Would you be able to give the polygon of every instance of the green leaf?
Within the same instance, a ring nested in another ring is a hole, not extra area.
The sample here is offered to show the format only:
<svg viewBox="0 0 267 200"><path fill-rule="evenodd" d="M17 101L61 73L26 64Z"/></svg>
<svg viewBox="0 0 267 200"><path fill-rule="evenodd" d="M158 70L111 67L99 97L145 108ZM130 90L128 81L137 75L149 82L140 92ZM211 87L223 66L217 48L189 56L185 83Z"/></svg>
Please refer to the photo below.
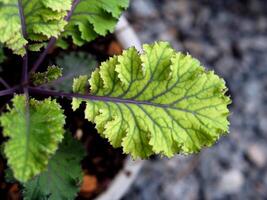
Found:
<svg viewBox="0 0 267 200"><path fill-rule="evenodd" d="M94 57L91 55L87 53L83 52L79 51L81 52L74 52L62 54L58 57L57 56L56 63L57 65L62 67L63 71L62 72L62 77L57 81L51 83L50 85L54 88L59 91L70 92L72 91L73 78L82 75L87 74L91 74L93 70L95 70L97 63Z"/></svg>
<svg viewBox="0 0 267 200"><path fill-rule="evenodd" d="M60 68L54 65L50 66L49 65L46 72L39 72L31 74L31 79L34 85L37 86L45 84L50 82L56 80L62 76L62 68Z"/></svg>
<svg viewBox="0 0 267 200"><path fill-rule="evenodd" d="M3 136L10 138L5 144L4 152L8 160L8 164L14 173L14 177L23 183L46 169L50 157L54 154L57 149L58 145L62 140L64 131L63 126L65 122L65 117L59 104L55 100L47 99L43 101L39 101L32 99L29 100L29 107L27 110L26 101L26 97L22 95L17 95L12 99L13 104L12 108L8 106L8 112L3 114L0 118L0 122L3 129Z"/></svg>
<svg viewBox="0 0 267 200"><path fill-rule="evenodd" d="M82 45L87 42L94 40L98 35L104 36L109 32L113 31L115 26L122 11L128 7L129 0L84 0L79 2L75 9L70 21L66 27L64 33L62 34L63 38L71 36L73 41L76 45ZM64 44L60 42L61 45Z"/></svg>
<svg viewBox="0 0 267 200"><path fill-rule="evenodd" d="M84 76L79 76L79 77L74 79L73 84L73 92L78 93L85 94L87 90L88 86L88 76L86 75L82 75ZM75 110L79 108L81 103L83 102L83 100L78 98L73 98L72 103L72 109Z"/></svg>
<svg viewBox="0 0 267 200"><path fill-rule="evenodd" d="M7 47L11 49L17 54L22 56L25 54L25 50L24 46L30 42L34 42L38 41L40 43L47 40L51 37L58 37L60 33L64 30L64 28L67 23L64 19L66 15L68 10L70 10L72 1L70 0L59 1L45 0L22 0L22 8L24 13L27 32L28 38L23 38L21 20L19 12L19 5L18 0L0 0L0 42L4 43Z"/></svg>
<svg viewBox="0 0 267 200"><path fill-rule="evenodd" d="M223 134L227 132L229 123L227 119L229 112L226 106L230 103L230 99L224 93L228 90L225 86L225 82L211 71L207 71L201 66L200 62L189 55L185 55L174 51L166 42L159 42L157 43L143 46L144 53L139 55L136 49L131 48L123 52L122 56L115 56L102 64L92 75L90 80L91 92L86 101L85 117L90 121L94 122L98 131L102 136L107 138L114 147L123 147L124 153L130 153L134 158L139 157L144 158L149 156L154 153L165 155L169 157L177 153L194 153L206 146L211 146Z"/></svg>
<svg viewBox="0 0 267 200"><path fill-rule="evenodd" d="M62 200L60 199L69 200L73 200L79 190L78 186L81 182L82 176L82 170L80 164L80 162L85 155L85 151L80 142L72 138L70 134L66 133L62 144L60 144L59 149L49 162L48 169L44 172L25 184L24 197L25 200L41 200L45 199L50 200Z"/></svg>
<svg viewBox="0 0 267 200"><path fill-rule="evenodd" d="M57 12L69 10L71 9L71 5L73 1L71 0L56 0L58 1L52 0L43 0L44 5L49 8L50 8L54 11L59 11Z"/></svg>
<svg viewBox="0 0 267 200"><path fill-rule="evenodd" d="M40 43L35 43L28 46L28 48L30 51L37 52L41 50L41 48L45 47L47 44L44 42Z"/></svg>
<svg viewBox="0 0 267 200"><path fill-rule="evenodd" d="M9 183L14 183L18 181L14 178L13 171L9 168L8 167L5 171L5 181Z"/></svg>

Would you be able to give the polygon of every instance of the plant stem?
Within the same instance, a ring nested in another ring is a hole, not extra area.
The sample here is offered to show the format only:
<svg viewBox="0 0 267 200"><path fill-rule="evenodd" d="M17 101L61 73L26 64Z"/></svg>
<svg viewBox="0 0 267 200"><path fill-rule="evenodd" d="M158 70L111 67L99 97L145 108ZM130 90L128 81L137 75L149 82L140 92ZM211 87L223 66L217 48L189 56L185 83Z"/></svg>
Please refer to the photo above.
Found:
<svg viewBox="0 0 267 200"><path fill-rule="evenodd" d="M9 90L10 86L4 79L0 77L0 82L7 90L8 88Z"/></svg>
<svg viewBox="0 0 267 200"><path fill-rule="evenodd" d="M49 41L46 48L44 50L41 54L37 60L34 64L31 70L30 69L30 73L34 73L40 66L41 64L44 60L50 50L52 49L56 42L56 38L54 37L52 37Z"/></svg>
<svg viewBox="0 0 267 200"><path fill-rule="evenodd" d="M23 64L22 77L21 81L22 85L26 85L26 84L28 81L28 60L27 45L25 46L26 52L23 58ZM26 40L27 37L27 34L25 18L23 10L22 1L23 0L18 0L19 14L20 14L21 26L23 36ZM25 89L25 86L24 87Z"/></svg>
<svg viewBox="0 0 267 200"><path fill-rule="evenodd" d="M30 113L29 94L28 84L29 80L28 71L29 66L28 61L28 46L26 43L25 48L26 52L23 58L23 64L22 77L21 86L22 84L24 94L26 98L25 107L25 117L27 138L26 142L27 141L26 145L28 145L30 129ZM22 4L22 0L18 0L18 4L20 17L22 30L23 36L26 40L27 36L27 31L25 18Z"/></svg>
<svg viewBox="0 0 267 200"><path fill-rule="evenodd" d="M81 0L74 0L72 4L71 10L70 10L65 18L65 19L67 22L71 19L72 13L73 15L74 10L80 1Z"/></svg>
<svg viewBox="0 0 267 200"><path fill-rule="evenodd" d="M62 97L62 98L64 97L70 99L74 98L91 99L91 100L94 99L98 99L103 97L99 97L90 95L86 95L74 93L69 93L59 92L51 90L44 89L35 87L29 87L29 91L33 93L37 93L38 94L47 96Z"/></svg>
<svg viewBox="0 0 267 200"><path fill-rule="evenodd" d="M57 39L54 37L52 37L48 43L47 47L45 49L34 64L31 70L30 69L30 73L34 73L40 66L44 60L48 53L54 46L56 42ZM74 0L72 4L72 6L70 10L65 18L65 22L66 20L67 22L71 19L72 13L73 15L74 10L80 1L81 0Z"/></svg>
<svg viewBox="0 0 267 200"><path fill-rule="evenodd" d="M20 86L16 86L5 90L0 91L0 96L2 96L11 95L17 91L19 91L17 90L21 87Z"/></svg>
<svg viewBox="0 0 267 200"><path fill-rule="evenodd" d="M22 0L18 0L18 5L20 18L21 22L21 27L23 36L26 40L27 34L26 25L24 13L22 4Z"/></svg>
<svg viewBox="0 0 267 200"><path fill-rule="evenodd" d="M59 97L63 98L64 97L70 99L74 98L78 98L86 100L97 101L107 102L122 103L128 104L143 105L147 105L156 106L164 108L168 108L169 106L170 105L161 104L157 104L152 102L144 101L139 101L132 99L125 99L113 97L105 96L97 96L89 94L68 93L54 91L52 90L43 89L41 88L29 87L29 92L34 93L41 95ZM180 110L190 112L184 109L180 109Z"/></svg>

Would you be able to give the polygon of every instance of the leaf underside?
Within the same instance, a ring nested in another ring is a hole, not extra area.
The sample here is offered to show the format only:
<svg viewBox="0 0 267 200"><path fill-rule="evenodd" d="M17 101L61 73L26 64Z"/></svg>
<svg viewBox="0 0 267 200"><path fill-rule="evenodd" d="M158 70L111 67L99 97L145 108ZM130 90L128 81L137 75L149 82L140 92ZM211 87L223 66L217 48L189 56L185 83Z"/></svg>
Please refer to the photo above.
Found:
<svg viewBox="0 0 267 200"><path fill-rule="evenodd" d="M82 171L80 163L85 154L84 148L82 146L79 142L72 138L70 134L66 133L63 141L60 145L55 155L50 159L47 170L36 177L32 180L23 185L25 186L24 194L24 200L41 200L45 199L50 200L58 200L62 199L67 200L73 200L79 190L78 184L80 184L82 177Z"/></svg>
<svg viewBox="0 0 267 200"><path fill-rule="evenodd" d="M50 157L54 154L57 149L58 145L62 140L64 131L63 126L65 122L65 117L59 104L55 100L47 99L43 101L39 101L32 99L29 100L29 109L27 109L25 96L21 95L17 95L12 100L13 104L13 108L8 107L8 112L3 114L0 118L0 122L3 129L3 135L9 139L5 144L4 152L8 160L8 164L12 170L16 179L22 182L24 182L28 180L46 169Z"/></svg>
<svg viewBox="0 0 267 200"><path fill-rule="evenodd" d="M207 71L201 66L200 62L189 55L175 52L168 43L162 42L143 46L144 53L140 55L135 48L131 48L123 52L122 56L114 56L100 66L91 76L90 82L91 90L91 96L90 100L80 99L73 99L73 106L74 110L78 108L82 100L86 102L85 117L90 121L95 123L98 131L103 137L107 138L114 147L122 147L125 153L129 153L135 158L139 157L145 158L155 153L165 155L169 157L177 153L181 153L188 154L197 152L205 146L211 146L223 134L227 132L229 123L227 119L229 112L226 105L230 104L230 98L225 95L227 89L223 80L216 75L211 71ZM85 93L81 86L85 84L84 77L79 77L76 81L75 85L79 85L80 93ZM75 92L79 92L77 88Z"/></svg>

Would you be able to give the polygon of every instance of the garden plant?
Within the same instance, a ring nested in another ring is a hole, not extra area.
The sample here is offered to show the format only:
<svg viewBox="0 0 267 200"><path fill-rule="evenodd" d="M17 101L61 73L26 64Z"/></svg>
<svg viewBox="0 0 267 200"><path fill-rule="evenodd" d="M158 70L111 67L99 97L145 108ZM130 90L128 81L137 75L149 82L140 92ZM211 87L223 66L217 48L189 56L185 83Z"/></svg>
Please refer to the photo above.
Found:
<svg viewBox="0 0 267 200"><path fill-rule="evenodd" d="M68 129L69 125L65 121L67 116L64 105L60 103L59 99L64 98L71 100L71 105L74 113L78 109L84 109L84 118L95 125L97 132L115 148L121 148L125 154L130 154L133 159L145 159L154 154L170 157L176 154L190 154L199 152L202 148L211 146L223 135L227 133L229 124L228 120L230 99L226 94L227 90L224 80L219 77L212 71L206 70L199 61L188 54L175 51L169 43L161 41L143 45L143 51L139 52L133 47L123 51L121 55L112 56L95 68L95 62L88 61L90 54L76 52L75 49L83 46L94 40L99 36L104 36L113 30L121 14L128 6L129 0L0 0L0 40L1 44L0 59L2 67L1 76L2 89L0 93L2 100L9 100L1 110L0 122L2 129L2 153L7 162L7 175L20 182L24 199L74 199L78 192L82 176L81 161L85 155L83 143L75 139ZM48 65L47 59L56 60L52 52L57 50L70 52L63 60ZM67 61L73 57L77 57L86 63L85 71L81 71L77 63L73 63L73 68ZM7 70L11 58L18 66L13 66L14 74ZM78 75L70 81L63 81L69 74ZM72 86L72 92L65 88ZM14 55L10 57L11 51Z"/></svg>

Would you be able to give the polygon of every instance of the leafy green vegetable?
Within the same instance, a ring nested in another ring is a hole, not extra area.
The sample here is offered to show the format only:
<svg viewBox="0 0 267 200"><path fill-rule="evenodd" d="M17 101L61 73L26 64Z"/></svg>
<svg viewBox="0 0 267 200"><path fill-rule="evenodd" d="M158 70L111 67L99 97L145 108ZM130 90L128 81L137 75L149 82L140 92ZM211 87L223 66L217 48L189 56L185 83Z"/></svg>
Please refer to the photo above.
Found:
<svg viewBox="0 0 267 200"><path fill-rule="evenodd" d="M38 42L42 42L48 40L51 36L58 37L60 33L64 30L64 28L67 23L64 19L68 11L71 7L71 0L65 0L64 3L58 1L46 0L22 0L22 9L24 13L27 32L28 38L23 38L21 20L19 9L20 9L20 5L18 0L0 0L0 42L5 43L7 47L13 50L15 54L21 55L25 55L25 50L24 46L30 41Z"/></svg>
<svg viewBox="0 0 267 200"><path fill-rule="evenodd" d="M84 0L80 1L75 9L70 21L66 27L64 33L61 35L65 38L71 36L73 41L76 45L82 45L87 42L94 40L98 35L104 36L109 32L113 31L116 24L121 13L124 9L128 7L129 0ZM59 45L62 46L62 42L59 42Z"/></svg>
<svg viewBox="0 0 267 200"><path fill-rule="evenodd" d="M87 53L83 52L72 52L70 53L62 54L56 59L56 63L58 66L62 66L63 71L62 72L63 76L57 81L55 83L53 82L52 81L51 86L59 91L69 92L72 91L72 81L74 77L77 77L84 74L91 74L93 70L95 70L97 63L93 56Z"/></svg>
<svg viewBox="0 0 267 200"><path fill-rule="evenodd" d="M29 50L36 51L45 46L45 41L52 37L58 38L62 31L62 39L71 36L76 45L81 45L94 39L99 35L104 35L113 30L122 11L129 6L129 0L80 0L74 9L69 24L66 20L67 13L71 8L72 0L61 0L57 1L51 0L21 0L21 6L18 0L0 0L0 32L1 36L0 41L17 54L23 56L25 53L25 45L29 45ZM20 11L23 11L25 18L25 26L27 34L27 38L23 38L22 27L22 19ZM63 40L59 40L57 45L64 47L67 45Z"/></svg>
<svg viewBox="0 0 267 200"><path fill-rule="evenodd" d="M45 72L41 72L33 73L31 77L32 81L35 86L38 86L56 80L62 76L62 68L60 68L56 66L52 65L54 66L48 66L47 71Z"/></svg>
<svg viewBox="0 0 267 200"><path fill-rule="evenodd" d="M93 72L90 80L91 90L91 94L86 101L87 105L85 112L85 117L90 121L94 122L98 131L102 136L107 138L114 147L118 147L122 146L125 153L131 153L134 158L139 157L145 158L154 153L164 154L169 157L177 153L185 153L185 154L197 152L205 146L210 146L223 134L228 131L228 122L227 117L229 113L227 106L230 102L230 98L224 95L227 89L223 80L221 79L211 71L206 71L197 60L188 55L177 53L166 42L160 42L150 45L143 45L144 52L141 56L134 48L124 51L121 56L115 56L111 58L106 62L102 63L101 67ZM79 86L81 92L83 89ZM73 108L77 108L76 104Z"/></svg>
<svg viewBox="0 0 267 200"><path fill-rule="evenodd" d="M65 122L65 117L59 104L55 100L47 99L43 101L39 101L32 99L29 100L29 109L26 105L26 97L22 95L16 95L13 99L13 108L8 107L9 112L3 114L0 118L0 122L3 129L3 135L10 139L5 144L4 152L8 160L8 163L14 173L14 177L23 183L46 169L50 156L54 154L58 146L58 143L62 141L64 131L63 126Z"/></svg>
<svg viewBox="0 0 267 200"><path fill-rule="evenodd" d="M82 171L80 166L80 162L85 154L84 148L82 146L78 141L72 138L70 134L66 134L62 144L60 144L59 149L49 162L48 169L44 172L25 184L24 199L27 200L40 200L44 199L51 200L58 200L62 199L69 200L73 200L75 197L79 189L78 185L81 181L82 177Z"/></svg>

